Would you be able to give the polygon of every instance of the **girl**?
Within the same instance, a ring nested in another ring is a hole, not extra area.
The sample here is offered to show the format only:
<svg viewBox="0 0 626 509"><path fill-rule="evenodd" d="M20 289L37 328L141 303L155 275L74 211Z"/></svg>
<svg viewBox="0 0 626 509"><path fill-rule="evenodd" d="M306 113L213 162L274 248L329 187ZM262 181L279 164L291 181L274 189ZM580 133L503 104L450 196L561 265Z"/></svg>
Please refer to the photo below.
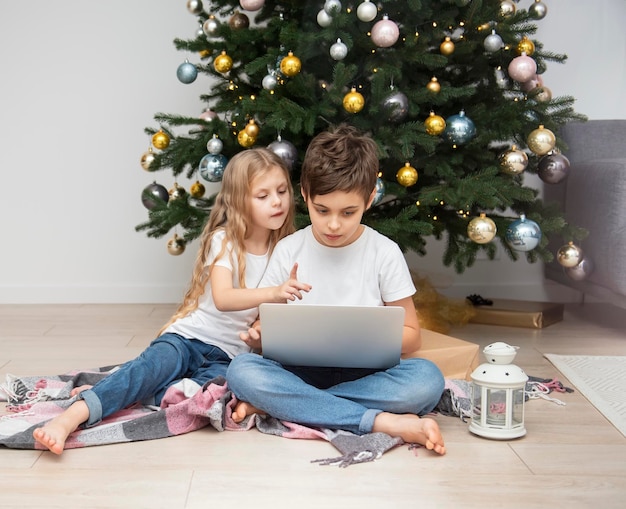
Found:
<svg viewBox="0 0 626 509"><path fill-rule="evenodd" d="M74 389L71 396L77 396L76 401L61 414L33 432L34 439L56 454L62 454L67 436L83 424L93 426L109 415L138 401L159 405L167 388L181 379L189 378L201 385L218 376L224 376L232 357L251 350L239 337L239 332L247 329L257 317L257 306L263 302L283 302L302 297L301 291L309 291L310 286L297 281L296 266L292 269L289 280L277 287L257 288L277 240L294 231L293 221L294 215L293 193L287 168L281 158L268 149L258 148L237 153L229 162L224 172L222 186L201 237L201 242L189 287L179 308L157 337L139 357L126 363L92 387L84 386Z"/></svg>

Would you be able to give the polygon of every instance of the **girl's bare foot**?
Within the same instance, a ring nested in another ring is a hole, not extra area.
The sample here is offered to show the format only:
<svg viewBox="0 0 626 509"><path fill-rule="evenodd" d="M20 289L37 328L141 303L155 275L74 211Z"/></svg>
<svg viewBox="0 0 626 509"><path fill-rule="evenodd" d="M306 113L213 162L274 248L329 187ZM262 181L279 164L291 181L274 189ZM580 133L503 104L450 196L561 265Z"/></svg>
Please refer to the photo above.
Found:
<svg viewBox="0 0 626 509"><path fill-rule="evenodd" d="M77 395L85 390L91 389L94 386L90 385L81 385L83 386L76 387L70 391L70 396L73 397Z"/></svg>
<svg viewBox="0 0 626 509"><path fill-rule="evenodd" d="M237 423L241 423L247 416L254 414L259 414L264 415L265 413L249 403L241 401L238 401L232 413L232 417L233 421Z"/></svg>
<svg viewBox="0 0 626 509"><path fill-rule="evenodd" d="M63 413L46 423L43 427L37 428L33 431L33 437L35 440L55 454L59 455L63 452L67 438L71 433L77 429L79 425L87 420L89 416L89 411L87 406L83 399L75 402L67 409Z"/></svg>
<svg viewBox="0 0 626 509"><path fill-rule="evenodd" d="M416 443L424 446L428 449L442 455L446 452L444 441L437 423L434 419L426 417L421 418L413 414L395 414L383 412L376 416L373 428L373 432L384 432L391 436L402 438L406 443Z"/></svg>

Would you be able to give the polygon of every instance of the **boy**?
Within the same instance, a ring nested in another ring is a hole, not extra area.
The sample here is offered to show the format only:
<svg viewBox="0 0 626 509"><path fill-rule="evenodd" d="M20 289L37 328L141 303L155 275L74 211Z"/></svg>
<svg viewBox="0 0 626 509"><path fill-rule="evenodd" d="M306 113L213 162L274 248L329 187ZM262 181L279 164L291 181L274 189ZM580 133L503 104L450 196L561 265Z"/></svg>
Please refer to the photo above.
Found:
<svg viewBox="0 0 626 509"><path fill-rule="evenodd" d="M396 243L361 223L362 216L374 200L378 168L378 151L374 140L345 124L316 136L308 147L302 166L301 191L310 215L311 225L284 238L275 248L261 285L275 285L289 276L290 268L297 264L298 279L313 283L308 295L287 304L376 305L402 306L405 310L402 353L415 352L421 345L420 327L412 299L415 290L404 256ZM280 419L310 426L344 430L359 434L383 432L411 443L418 443L440 454L445 454L445 446L436 420L418 417L433 410L444 390L444 377L431 361L415 358L403 359L399 364L386 370L369 370L349 368L320 368L301 366L285 366L254 353L246 353L235 358L228 367L227 378L229 387L240 402L233 413L234 421L241 422L247 415L261 411ZM251 348L261 349L260 328L251 328L240 336Z"/></svg>

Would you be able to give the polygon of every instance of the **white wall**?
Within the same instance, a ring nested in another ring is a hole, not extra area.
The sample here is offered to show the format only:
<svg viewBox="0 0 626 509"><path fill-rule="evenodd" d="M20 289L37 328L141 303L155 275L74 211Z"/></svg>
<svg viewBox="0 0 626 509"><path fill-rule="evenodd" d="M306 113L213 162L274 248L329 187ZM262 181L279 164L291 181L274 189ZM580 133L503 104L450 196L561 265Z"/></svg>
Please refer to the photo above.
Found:
<svg viewBox="0 0 626 509"><path fill-rule="evenodd" d="M141 190L155 178L168 188L174 183L163 173L152 175L143 170L138 161L151 140L142 132L156 112L199 115L202 105L198 99L207 83L201 78L191 85L183 85L175 78L176 67L187 57L173 48L172 39L191 37L198 27L194 16L187 11L185 0L146 0L94 2L34 0L5 2L0 20L0 60L3 66L0 105L0 163L3 191L0 197L0 303L139 302L175 302L180 299L188 280L197 245L192 243L181 257L168 255L165 238L154 240L134 231L134 226L147 218L140 199ZM549 69L544 79L555 95L573 95L578 98L577 109L593 118L626 118L624 69L626 5L622 0L544 0L550 12L540 23L539 38L549 50L569 54L568 64ZM461 276L441 266L441 246L433 243L426 258L409 257L411 264L449 294L477 293L535 298L544 286L541 266L505 259L494 262L481 261ZM530 0L521 0L520 7L530 5Z"/></svg>

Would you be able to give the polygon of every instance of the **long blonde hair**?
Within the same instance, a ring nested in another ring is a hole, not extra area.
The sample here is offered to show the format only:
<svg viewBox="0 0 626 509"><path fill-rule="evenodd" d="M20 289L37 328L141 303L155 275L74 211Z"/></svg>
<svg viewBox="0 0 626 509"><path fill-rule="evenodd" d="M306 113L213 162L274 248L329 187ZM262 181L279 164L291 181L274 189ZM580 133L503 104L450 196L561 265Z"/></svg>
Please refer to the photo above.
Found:
<svg viewBox="0 0 626 509"><path fill-rule="evenodd" d="M285 221L280 229L271 231L269 237L269 251L270 255L279 239L295 231L294 223L295 209L289 171L285 163L277 154L266 148L254 148L237 153L231 158L224 171L221 187L200 238L201 242L195 262L189 287L180 306L166 325L160 330L159 335L170 325L178 319L187 315L198 307L199 299L206 290L211 271L217 260L224 256L227 244L232 246L232 252L236 253L237 259L239 288L245 288L246 251L244 241L249 235L251 226L249 204L250 193L253 180L274 168L279 168L286 176L290 204ZM207 268L207 259L214 234L222 229L225 233L225 238L220 252L215 257L212 263Z"/></svg>

